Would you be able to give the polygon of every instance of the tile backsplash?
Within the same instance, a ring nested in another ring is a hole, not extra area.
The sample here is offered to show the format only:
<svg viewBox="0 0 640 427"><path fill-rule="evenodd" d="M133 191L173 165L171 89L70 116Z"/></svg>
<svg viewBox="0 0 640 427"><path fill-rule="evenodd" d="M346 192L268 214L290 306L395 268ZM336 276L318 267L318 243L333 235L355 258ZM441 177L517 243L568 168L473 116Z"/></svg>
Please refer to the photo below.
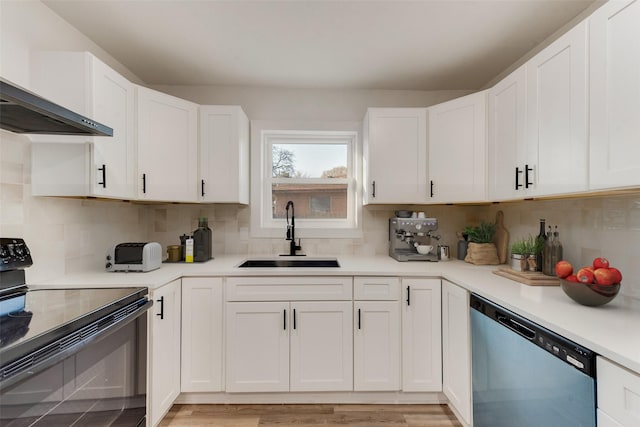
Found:
<svg viewBox="0 0 640 427"><path fill-rule="evenodd" d="M0 235L4 237L24 237L33 252L34 266L27 270L28 280L34 282L59 277L67 273L102 269L106 252L111 245L125 241L158 241L164 246L179 243L179 236L196 229L198 217L207 216L214 235L214 254L245 254L270 255L287 251L287 242L283 239L251 238L249 230L250 208L239 205L209 205L155 204L149 205L105 200L32 197L30 185L30 145L26 137L0 131ZM622 292L640 299L640 191L627 195L524 201L474 206L469 205L407 206L368 206L363 209L363 237L355 239L303 239L302 245L305 252L311 255L367 255L387 253L388 218L399 208L418 210L438 219L441 243L451 245L452 257L456 256L456 233L466 225L476 224L482 220L493 221L498 210L502 210L511 241L538 232L539 218L545 218L548 225L558 225L564 249L564 258L579 266L590 263L595 256L604 256L624 273Z"/></svg>

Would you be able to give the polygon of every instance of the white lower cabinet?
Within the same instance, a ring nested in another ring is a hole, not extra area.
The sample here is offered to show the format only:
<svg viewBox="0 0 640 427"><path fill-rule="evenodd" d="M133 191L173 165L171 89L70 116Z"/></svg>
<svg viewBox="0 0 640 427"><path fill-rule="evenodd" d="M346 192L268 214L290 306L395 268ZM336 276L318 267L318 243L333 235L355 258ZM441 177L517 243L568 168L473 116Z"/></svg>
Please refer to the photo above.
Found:
<svg viewBox="0 0 640 427"><path fill-rule="evenodd" d="M443 367L443 391L449 402L467 425L471 425L471 410L472 406L471 397L471 345L469 307L469 292L443 279L442 284L442 345Z"/></svg>
<svg viewBox="0 0 640 427"><path fill-rule="evenodd" d="M400 373L401 369L401 349L400 298L400 280L396 277L354 277L354 391L397 391L401 389Z"/></svg>
<svg viewBox="0 0 640 427"><path fill-rule="evenodd" d="M150 295L154 302L149 325L150 330L148 392L148 407L149 425L156 426L170 408L180 392L180 372L181 314L181 280L179 279L152 291Z"/></svg>
<svg viewBox="0 0 640 427"><path fill-rule="evenodd" d="M218 392L223 390L223 296L223 278L182 278L182 295L181 392Z"/></svg>
<svg viewBox="0 0 640 427"><path fill-rule="evenodd" d="M233 392L337 391L352 390L352 327L351 318L352 308L350 302L231 302L226 304L226 392Z"/></svg>
<svg viewBox="0 0 640 427"><path fill-rule="evenodd" d="M635 427L640 425L640 375L611 362L602 357L597 356L597 395L598 417L598 426L612 426Z"/></svg>
<svg viewBox="0 0 640 427"><path fill-rule="evenodd" d="M226 346L226 392L340 391L353 390L352 277L242 277L227 279L225 332ZM324 295L325 301L314 300L320 295ZM285 294L288 300L282 301Z"/></svg>
<svg viewBox="0 0 640 427"><path fill-rule="evenodd" d="M349 391L353 389L353 361L352 302L291 302L290 344L290 391Z"/></svg>
<svg viewBox="0 0 640 427"><path fill-rule="evenodd" d="M289 302L232 302L226 304L226 364L226 392L264 392L289 391L289 334L290 322L288 314L289 308Z"/></svg>
<svg viewBox="0 0 640 427"><path fill-rule="evenodd" d="M409 279L403 278L401 282L403 295L402 308L402 391L409 392L442 391L441 319L441 279Z"/></svg>
<svg viewBox="0 0 640 427"><path fill-rule="evenodd" d="M398 301L354 301L354 391L395 391L400 390L400 342L400 314Z"/></svg>

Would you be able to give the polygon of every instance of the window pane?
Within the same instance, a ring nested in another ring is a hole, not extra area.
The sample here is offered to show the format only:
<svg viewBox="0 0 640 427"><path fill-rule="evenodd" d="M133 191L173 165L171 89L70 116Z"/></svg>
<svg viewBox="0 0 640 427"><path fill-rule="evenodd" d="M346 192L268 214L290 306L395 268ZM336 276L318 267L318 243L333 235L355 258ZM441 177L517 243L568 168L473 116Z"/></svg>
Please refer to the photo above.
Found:
<svg viewBox="0 0 640 427"><path fill-rule="evenodd" d="M347 178L348 144L329 143L317 144L290 144L272 144L272 177L284 177L309 178Z"/></svg>
<svg viewBox="0 0 640 427"><path fill-rule="evenodd" d="M272 184L272 194L273 218L286 218L286 206L288 201L294 201L295 218L320 219L334 218L341 219L347 219L347 184Z"/></svg>

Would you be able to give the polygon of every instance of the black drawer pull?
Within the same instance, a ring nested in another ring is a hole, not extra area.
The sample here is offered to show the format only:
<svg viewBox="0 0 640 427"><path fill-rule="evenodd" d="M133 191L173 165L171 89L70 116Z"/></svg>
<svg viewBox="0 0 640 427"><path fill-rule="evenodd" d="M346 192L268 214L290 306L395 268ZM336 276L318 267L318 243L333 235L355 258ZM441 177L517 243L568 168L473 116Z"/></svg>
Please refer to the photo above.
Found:
<svg viewBox="0 0 640 427"><path fill-rule="evenodd" d="M164 318L164 296L161 296L159 300L158 301L160 305L160 312L158 313L155 314L160 317L161 320L165 319Z"/></svg>
<svg viewBox="0 0 640 427"><path fill-rule="evenodd" d="M106 188L106 165L104 164L103 163L101 168L97 168L99 169L97 170L102 172L102 182L98 182L98 185L102 185L103 188Z"/></svg>

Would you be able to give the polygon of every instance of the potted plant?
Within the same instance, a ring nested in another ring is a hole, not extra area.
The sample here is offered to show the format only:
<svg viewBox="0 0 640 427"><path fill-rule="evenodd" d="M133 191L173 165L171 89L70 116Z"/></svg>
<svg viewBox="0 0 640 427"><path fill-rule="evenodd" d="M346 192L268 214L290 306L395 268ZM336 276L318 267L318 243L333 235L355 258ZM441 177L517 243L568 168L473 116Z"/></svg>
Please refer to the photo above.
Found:
<svg viewBox="0 0 640 427"><path fill-rule="evenodd" d="M544 239L530 235L526 238L523 238L514 242L511 247L511 268L517 271L536 271L536 256L541 253L544 247Z"/></svg>
<svg viewBox="0 0 640 427"><path fill-rule="evenodd" d="M468 235L469 244L465 261L471 263L478 265L495 265L499 264L499 259L497 253L497 249L493 241L495 230L495 223L490 223L482 222L477 226L466 226L463 232Z"/></svg>
<svg viewBox="0 0 640 427"><path fill-rule="evenodd" d="M511 269L518 271L527 271L527 265L528 247L526 239L519 239L514 242L511 246Z"/></svg>

